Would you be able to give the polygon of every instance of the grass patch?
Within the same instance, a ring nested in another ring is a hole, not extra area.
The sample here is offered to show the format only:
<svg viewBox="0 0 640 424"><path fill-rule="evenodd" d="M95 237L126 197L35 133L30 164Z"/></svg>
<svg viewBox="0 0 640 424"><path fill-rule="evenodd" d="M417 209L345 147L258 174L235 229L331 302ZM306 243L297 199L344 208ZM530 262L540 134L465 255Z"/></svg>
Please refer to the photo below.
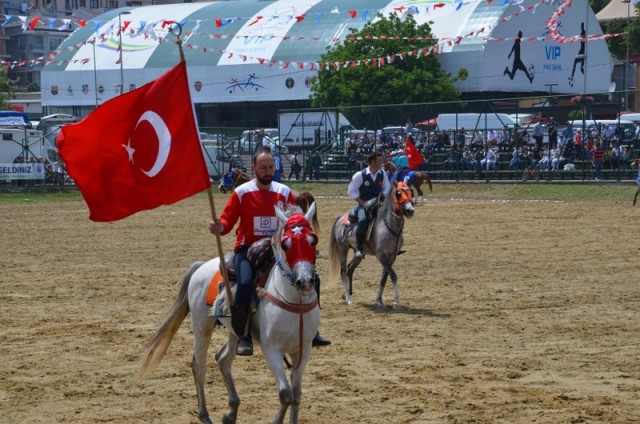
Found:
<svg viewBox="0 0 640 424"><path fill-rule="evenodd" d="M492 184L488 183L458 184L443 184L435 182L432 193L428 193L427 189L423 186L423 190L427 199L447 200L452 198L474 200L529 200L595 202L631 202L636 186L635 184L604 183L582 184L563 184L559 183L547 184L543 183L523 184ZM347 183L340 184L316 182L312 183L293 183L289 185L294 189L300 191L309 191L317 196L347 196Z"/></svg>
<svg viewBox="0 0 640 424"><path fill-rule="evenodd" d="M20 203L33 201L36 202L48 202L71 201L83 200L80 192L76 189L71 187L62 189L51 187L40 187L20 189L17 187L12 187L0 186L0 203Z"/></svg>
<svg viewBox="0 0 640 424"><path fill-rule="evenodd" d="M631 203L636 187L635 183L619 183L565 184L559 183L547 184L543 183L511 184L470 183L464 184L444 184L435 182L433 193L428 193L427 189L423 187L427 199L446 200L452 199L483 200L530 200L576 202L610 202ZM38 202L73 201L82 201L82 197L79 191L74 188L66 188L62 190L53 187L27 189L20 191L15 188L0 187L0 203L18 203L31 201ZM286 182L295 191L309 191L316 196L347 197L347 183L321 182ZM230 194L222 194L214 187L213 192L217 202L225 202ZM204 191L200 196L207 196Z"/></svg>

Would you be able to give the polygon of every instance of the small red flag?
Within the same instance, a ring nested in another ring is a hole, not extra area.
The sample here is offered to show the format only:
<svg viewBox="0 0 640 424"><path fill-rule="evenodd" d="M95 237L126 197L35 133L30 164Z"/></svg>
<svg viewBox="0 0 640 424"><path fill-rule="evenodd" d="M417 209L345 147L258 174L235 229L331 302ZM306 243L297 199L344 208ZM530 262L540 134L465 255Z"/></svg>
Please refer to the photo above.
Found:
<svg viewBox="0 0 640 424"><path fill-rule="evenodd" d="M57 141L59 152L89 207L91 221L109 222L119 220L137 212L176 202L210 187L210 181L204 160L188 84L186 65L183 61L156 80L104 103L80 122L63 127Z"/></svg>
<svg viewBox="0 0 640 424"><path fill-rule="evenodd" d="M420 165L425 162L425 160L421 153L417 149L411 140L411 139L407 138L405 146L404 153L407 157L409 164L409 168L412 170Z"/></svg>

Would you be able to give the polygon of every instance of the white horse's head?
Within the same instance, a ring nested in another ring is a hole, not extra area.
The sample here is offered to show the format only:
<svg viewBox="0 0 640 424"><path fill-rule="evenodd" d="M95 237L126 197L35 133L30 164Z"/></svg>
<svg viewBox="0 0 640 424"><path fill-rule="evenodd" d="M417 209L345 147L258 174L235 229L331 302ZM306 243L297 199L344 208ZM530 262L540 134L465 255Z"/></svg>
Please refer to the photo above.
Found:
<svg viewBox="0 0 640 424"><path fill-rule="evenodd" d="M314 289L315 265L318 237L311 228L310 222L316 211L315 201L304 216L298 208L291 208L286 212L278 207L274 208L279 221L279 229L276 233L275 245L276 260L282 263L282 267L291 283L304 293L308 293Z"/></svg>

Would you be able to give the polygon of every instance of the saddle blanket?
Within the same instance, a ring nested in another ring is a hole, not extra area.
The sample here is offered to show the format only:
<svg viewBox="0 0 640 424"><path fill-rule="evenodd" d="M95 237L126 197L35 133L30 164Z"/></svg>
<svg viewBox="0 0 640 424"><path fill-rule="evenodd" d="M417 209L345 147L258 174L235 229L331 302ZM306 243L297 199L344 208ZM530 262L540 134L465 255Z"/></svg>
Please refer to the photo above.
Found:
<svg viewBox="0 0 640 424"><path fill-rule="evenodd" d="M205 294L206 305L210 306L209 315L217 318L230 317L231 313L227 300L226 290L225 290L222 273L218 270L214 275ZM231 282L231 289L232 295L235 295L236 287L235 282Z"/></svg>
<svg viewBox="0 0 640 424"><path fill-rule="evenodd" d="M210 307L209 311L209 315L217 318L230 317L231 313L227 300L227 296L221 271L219 269L214 275L205 294L205 298L206 304ZM257 283L258 287L260 288L264 287L268 274L263 272L258 272L259 275ZM235 281L230 281L230 287L232 296L235 296L237 286ZM251 311L253 312L257 308L257 304L254 299L251 303Z"/></svg>

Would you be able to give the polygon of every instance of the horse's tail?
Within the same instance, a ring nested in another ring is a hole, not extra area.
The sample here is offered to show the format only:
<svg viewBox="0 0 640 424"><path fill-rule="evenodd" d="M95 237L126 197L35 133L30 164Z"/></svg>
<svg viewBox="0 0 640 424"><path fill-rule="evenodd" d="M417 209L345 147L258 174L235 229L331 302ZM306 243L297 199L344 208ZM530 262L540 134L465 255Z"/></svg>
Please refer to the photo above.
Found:
<svg viewBox="0 0 640 424"><path fill-rule="evenodd" d="M181 286L177 296L171 308L147 345L143 357L140 370L138 374L138 379L141 380L155 369L163 359L170 344L174 336L180 327L183 321L190 311L188 301L188 289L190 280L193 274L204 262L200 261L191 264L187 272L183 277Z"/></svg>
<svg viewBox="0 0 640 424"><path fill-rule="evenodd" d="M340 221L340 216L335 221L332 227L330 235L329 246L329 284L333 284L338 281L341 272L340 255L337 236L337 227Z"/></svg>

